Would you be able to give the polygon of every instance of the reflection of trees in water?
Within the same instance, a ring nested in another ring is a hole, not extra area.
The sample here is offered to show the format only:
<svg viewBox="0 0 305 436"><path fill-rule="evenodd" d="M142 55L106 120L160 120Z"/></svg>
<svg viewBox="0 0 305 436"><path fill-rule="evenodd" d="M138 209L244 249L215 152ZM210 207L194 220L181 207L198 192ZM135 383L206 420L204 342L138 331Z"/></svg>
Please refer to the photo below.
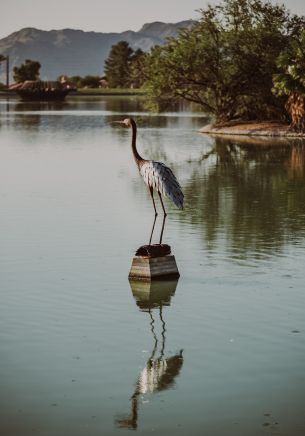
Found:
<svg viewBox="0 0 305 436"><path fill-rule="evenodd" d="M32 130L36 130L40 126L41 122L41 115L36 114L38 115L25 115L27 116L20 115L16 115L14 120L14 124L17 129L20 125L21 127L28 131Z"/></svg>
<svg viewBox="0 0 305 436"><path fill-rule="evenodd" d="M130 281L132 291L137 304L141 311L148 313L151 333L153 338L153 345L151 354L144 367L137 378L134 391L131 396L131 410L129 415L116 419L117 426L122 428L137 429L138 425L139 405L139 396L162 391L173 387L176 379L179 374L183 364L183 359L182 350L177 354L165 357L166 331L166 323L163 314L163 307L170 305L171 298L175 292L177 284L177 280L173 281L162 281L152 282ZM159 319L161 327L161 332L159 338L156 329L156 324ZM155 314L156 310L158 313L157 317Z"/></svg>
<svg viewBox="0 0 305 436"><path fill-rule="evenodd" d="M304 180L305 170L304 158L305 152L305 144L301 144L297 145L294 145L291 150L291 153L290 158L287 163L287 165L289 172L289 176L292 177L296 177Z"/></svg>
<svg viewBox="0 0 305 436"><path fill-rule="evenodd" d="M14 124L17 128L21 126L27 130L34 130L40 127L43 121L42 114L45 111L58 111L65 110L69 109L69 105L67 102L63 101L58 102L54 101L19 101L10 109L19 113L14 115ZM27 112L31 112L30 114Z"/></svg>
<svg viewBox="0 0 305 436"><path fill-rule="evenodd" d="M14 110L22 112L33 111L50 111L54 110L56 111L65 110L69 109L70 104L66 101L20 101L15 105Z"/></svg>
<svg viewBox="0 0 305 436"><path fill-rule="evenodd" d="M185 188L186 206L193 222L201 226L204 237L211 245L223 232L233 251L236 247L244 252L250 250L267 250L281 247L287 237L297 238L304 229L304 216L305 212L304 187L305 144L297 140L291 143L280 143L275 146L258 143L238 143L232 140L216 138L213 150L202 158L201 162L192 162L193 172L191 179ZM205 158L210 158L214 154L214 163L210 164Z"/></svg>
<svg viewBox="0 0 305 436"><path fill-rule="evenodd" d="M129 96L123 97L125 96L107 96L100 98L104 103L104 107L106 111L113 112L122 112L127 114L131 112L143 112L144 110L143 105L144 101L144 97L140 96L135 96L133 97Z"/></svg>

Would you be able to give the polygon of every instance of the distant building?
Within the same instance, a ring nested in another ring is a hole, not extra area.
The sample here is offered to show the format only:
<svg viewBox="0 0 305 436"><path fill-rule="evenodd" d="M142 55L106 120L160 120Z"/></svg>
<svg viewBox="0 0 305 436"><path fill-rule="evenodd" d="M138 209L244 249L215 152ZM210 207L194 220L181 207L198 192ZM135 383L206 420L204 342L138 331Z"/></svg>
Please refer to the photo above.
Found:
<svg viewBox="0 0 305 436"><path fill-rule="evenodd" d="M63 76L65 75L61 76L60 81L60 82L64 88L72 90L76 90L77 88L77 86L72 82L68 80L67 76Z"/></svg>
<svg viewBox="0 0 305 436"><path fill-rule="evenodd" d="M108 88L109 84L108 86L108 81L104 79L101 79L99 82L99 87L102 88Z"/></svg>

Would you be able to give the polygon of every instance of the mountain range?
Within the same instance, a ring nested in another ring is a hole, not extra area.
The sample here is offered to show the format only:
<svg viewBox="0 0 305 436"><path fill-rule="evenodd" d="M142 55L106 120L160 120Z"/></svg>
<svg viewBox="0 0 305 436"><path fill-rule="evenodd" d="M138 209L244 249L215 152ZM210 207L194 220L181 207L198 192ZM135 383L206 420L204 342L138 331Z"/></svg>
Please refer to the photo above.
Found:
<svg viewBox="0 0 305 436"><path fill-rule="evenodd" d="M0 40L0 54L10 57L10 81L12 81L13 66L18 66L27 59L41 62L40 76L42 80L53 80L63 74L70 76L77 75L103 75L104 62L109 54L112 45L122 40L127 41L133 49L140 48L146 52L156 45L161 45L165 43L167 37L175 37L179 29L191 27L194 22L190 20L174 23L155 22L144 24L140 31L128 31L117 33L86 32L81 30L69 29L45 31L34 28L24 28ZM0 68L0 81L5 82L5 72L4 63Z"/></svg>

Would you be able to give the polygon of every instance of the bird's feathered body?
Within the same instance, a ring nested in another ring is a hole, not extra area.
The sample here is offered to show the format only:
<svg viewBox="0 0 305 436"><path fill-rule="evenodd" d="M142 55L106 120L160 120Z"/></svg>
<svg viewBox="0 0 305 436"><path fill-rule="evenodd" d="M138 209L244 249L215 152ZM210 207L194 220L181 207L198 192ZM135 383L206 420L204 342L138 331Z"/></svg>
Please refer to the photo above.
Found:
<svg viewBox="0 0 305 436"><path fill-rule="evenodd" d="M144 160L139 167L140 173L143 178L145 183L148 187L160 192L163 196L167 196L179 209L183 209L183 200L184 196L181 189L180 185L177 180L171 169L164 165L163 163L150 160Z"/></svg>
<svg viewBox="0 0 305 436"><path fill-rule="evenodd" d="M156 215L157 213L153 195L153 189L158 192L165 217L166 213L161 196L162 195L166 196L173 201L176 206L181 209L183 208L183 199L184 197L180 186L176 178L171 169L166 166L162 163L150 160L143 159L138 152L136 145L137 129L135 121L131 118L128 118L123 121L117 122L132 129L132 138L131 145L134 158L137 165L146 185L149 187Z"/></svg>

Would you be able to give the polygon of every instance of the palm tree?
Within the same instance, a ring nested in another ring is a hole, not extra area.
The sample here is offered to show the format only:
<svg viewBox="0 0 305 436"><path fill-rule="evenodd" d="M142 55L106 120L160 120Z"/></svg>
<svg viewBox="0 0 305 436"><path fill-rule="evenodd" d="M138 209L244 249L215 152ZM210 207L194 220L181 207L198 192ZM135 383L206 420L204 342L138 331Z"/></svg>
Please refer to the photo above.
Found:
<svg viewBox="0 0 305 436"><path fill-rule="evenodd" d="M291 119L290 129L297 132L305 132L305 30L299 37L292 40L287 50L281 53L276 62L280 73L273 75L273 92L279 96L288 96L287 102L285 107L289 114Z"/></svg>

